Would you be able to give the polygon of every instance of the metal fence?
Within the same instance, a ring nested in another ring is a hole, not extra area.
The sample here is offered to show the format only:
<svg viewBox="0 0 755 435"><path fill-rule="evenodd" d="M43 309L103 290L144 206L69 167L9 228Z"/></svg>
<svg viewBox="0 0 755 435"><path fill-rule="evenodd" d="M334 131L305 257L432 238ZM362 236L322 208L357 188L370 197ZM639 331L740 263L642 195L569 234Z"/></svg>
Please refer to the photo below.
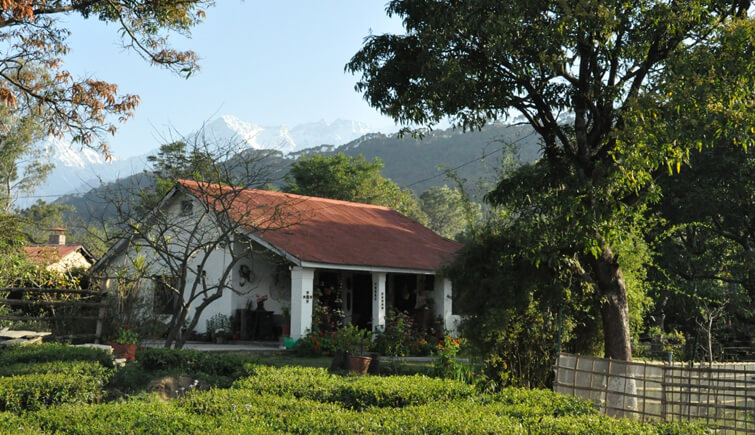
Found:
<svg viewBox="0 0 755 435"><path fill-rule="evenodd" d="M637 419L643 421L698 421L708 424L724 433L755 433L755 362L723 363L687 363L631 362L560 353L556 363L554 391L591 400L601 412L607 415Z"/></svg>

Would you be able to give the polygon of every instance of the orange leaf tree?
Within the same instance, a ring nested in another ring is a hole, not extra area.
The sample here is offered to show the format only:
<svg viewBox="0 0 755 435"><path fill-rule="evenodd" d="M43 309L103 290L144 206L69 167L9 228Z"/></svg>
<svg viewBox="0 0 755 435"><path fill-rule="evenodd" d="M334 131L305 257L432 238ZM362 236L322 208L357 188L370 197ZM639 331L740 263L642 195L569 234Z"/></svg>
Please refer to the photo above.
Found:
<svg viewBox="0 0 755 435"><path fill-rule="evenodd" d="M134 51L150 63L162 66L187 77L198 68L196 54L191 51L180 51L170 48L167 37L172 33L187 35L193 26L203 19L207 8L215 3L209 0L0 0L0 45L4 48L0 54L0 103L14 108L21 107L41 116L47 132L53 134L69 133L75 141L109 154L103 137L116 131L116 122L123 122L131 116L139 101L138 95L120 95L117 85L89 77L77 78L64 68L62 58L69 50L66 39L71 33L62 17L78 14L86 19L95 18L118 26L124 48Z"/></svg>

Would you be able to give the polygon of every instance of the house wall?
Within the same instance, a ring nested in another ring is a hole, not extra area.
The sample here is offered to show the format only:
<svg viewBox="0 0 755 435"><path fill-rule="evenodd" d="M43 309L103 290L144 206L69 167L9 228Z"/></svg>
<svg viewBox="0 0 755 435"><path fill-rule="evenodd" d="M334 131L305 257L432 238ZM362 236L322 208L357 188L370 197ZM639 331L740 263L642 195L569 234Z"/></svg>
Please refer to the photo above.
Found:
<svg viewBox="0 0 755 435"><path fill-rule="evenodd" d="M266 296L265 309L280 314L282 306L290 306L290 276L288 268L280 266L258 245L253 252L233 266L230 274L226 279L222 296L206 307L201 314L195 328L198 332L206 332L206 321L216 314L232 315L236 309L246 308L251 300L255 309L257 296ZM213 215L205 212L202 204L195 197L178 194L163 203L163 209L169 218L170 229L164 235L174 241L171 245L172 252L178 256L185 255L188 237L185 230L195 230L192 241L196 241L197 245L218 239L218 227ZM202 260L206 257L203 269L208 286L218 286L224 273L233 261L232 248L240 255L244 245L232 243L210 251L199 249L188 263L189 272L184 290L184 297L188 296L197 277ZM146 277L169 274L171 269L143 240L136 239L129 248L113 256L104 268L105 274L111 278L121 274L135 275L134 260L140 258L146 266ZM151 279L145 279L141 286L145 300L149 299L144 305L151 310L154 299L154 284ZM190 199L193 204L193 214L182 213L182 203ZM203 302L201 295L192 302L189 317L193 316L196 308ZM242 279L241 265L248 269L251 280ZM116 290L115 279L106 280L106 288ZM170 315L156 315L160 320L168 322ZM211 288L208 294L212 294L216 291Z"/></svg>
<svg viewBox="0 0 755 435"><path fill-rule="evenodd" d="M62 273L67 271L71 269L78 268L88 269L92 265L88 259L85 256L78 252L72 252L61 259L57 262L50 265L46 267L47 270Z"/></svg>

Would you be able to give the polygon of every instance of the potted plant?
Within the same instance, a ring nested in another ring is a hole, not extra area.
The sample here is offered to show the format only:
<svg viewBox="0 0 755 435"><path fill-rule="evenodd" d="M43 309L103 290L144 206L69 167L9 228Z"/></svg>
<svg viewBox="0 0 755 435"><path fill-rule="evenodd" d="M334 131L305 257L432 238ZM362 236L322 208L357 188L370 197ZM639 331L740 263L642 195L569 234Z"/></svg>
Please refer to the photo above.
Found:
<svg viewBox="0 0 755 435"><path fill-rule="evenodd" d="M130 325L124 324L119 329L115 336L111 340L107 342L113 349L113 352L117 358L125 358L132 361L135 357L135 353L139 340L139 335Z"/></svg>
<svg viewBox="0 0 755 435"><path fill-rule="evenodd" d="M206 323L207 332L211 335L210 340L219 344L224 344L232 334L232 330L230 318L226 315L221 313L217 313L209 318Z"/></svg>
<svg viewBox="0 0 755 435"><path fill-rule="evenodd" d="M364 355L369 348L372 341L370 332L355 325L351 324L343 327L337 331L335 339L335 349L347 356L350 370L359 374L366 374L372 358Z"/></svg>

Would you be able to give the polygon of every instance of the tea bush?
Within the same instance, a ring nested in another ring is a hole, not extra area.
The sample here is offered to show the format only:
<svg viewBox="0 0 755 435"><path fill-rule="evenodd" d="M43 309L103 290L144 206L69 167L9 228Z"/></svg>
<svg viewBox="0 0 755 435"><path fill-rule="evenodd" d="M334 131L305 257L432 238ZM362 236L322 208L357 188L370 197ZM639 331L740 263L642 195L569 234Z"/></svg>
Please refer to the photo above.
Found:
<svg viewBox="0 0 755 435"><path fill-rule="evenodd" d="M103 384L102 379L90 376L74 376L64 373L35 373L30 374L0 378L0 411L7 411L15 413L38 410L53 405L65 403L90 403L95 401L100 397Z"/></svg>
<svg viewBox="0 0 755 435"><path fill-rule="evenodd" d="M257 360L252 356L237 354L217 354L195 350L178 350L145 348L138 351L136 355L136 360L145 370L154 371L169 370L174 372L192 374L202 373L213 376L238 377L244 373L244 365Z"/></svg>
<svg viewBox="0 0 755 435"><path fill-rule="evenodd" d="M249 390L261 394L272 394L287 397L306 398L321 401L328 401L333 394L335 389L342 381L342 377L331 374L324 368L308 368L292 366L277 368L265 366L249 366L247 370L252 370L254 374L249 377L238 380L233 384L234 388Z"/></svg>
<svg viewBox="0 0 755 435"><path fill-rule="evenodd" d="M334 390L330 400L354 409L363 409L369 407L402 407L436 402L441 402L470 397L476 394L474 388L466 384L454 381L418 376L372 377L357 377L345 378L339 386Z"/></svg>
<svg viewBox="0 0 755 435"><path fill-rule="evenodd" d="M50 362L30 363L17 363L5 366L0 366L0 377L4 377L31 374L52 373L59 373L71 376L87 376L99 379L101 383L105 383L109 378L112 372L111 370L104 367L97 361L48 361Z"/></svg>
<svg viewBox="0 0 755 435"><path fill-rule="evenodd" d="M446 433L487 434L491 433L522 434L629 434L672 435L709 433L704 427L682 423L643 424L635 421L599 416L589 403L549 391L508 388L494 394L483 394L464 383L422 376L362 377L333 375L324 369L289 366L280 368L245 363L240 370L252 374L236 381L231 388L191 392L168 403L144 395L117 402L102 404L85 404L97 400L102 386L96 375L102 369L96 361L67 361L62 363L40 362L14 366L14 373L23 372L27 374L0 377L0 433L60 433L93 434L107 433L156 434L191 433L216 434L238 433L267 434L287 433L300 434L406 433L411 434ZM194 352L160 351L147 353L146 364L155 370L168 370L173 361L182 369L227 373L227 363L215 363L229 355L198 356ZM129 364L126 368L138 372L141 362Z"/></svg>
<svg viewBox="0 0 755 435"><path fill-rule="evenodd" d="M336 402L347 408L362 409L370 406L383 407L398 407L422 404L432 401L442 401L468 397L475 394L474 387L458 382L420 376L368 377L344 377L331 374L324 369L293 367L276 368L258 366L254 368L255 375L238 381L234 384L235 388L251 390L261 394L270 394L310 399L319 401Z"/></svg>
<svg viewBox="0 0 755 435"><path fill-rule="evenodd" d="M44 343L31 346L11 346L0 349L0 367L4 367L10 365L20 363L31 363L61 361L96 361L106 367L113 367L113 356L109 353L103 350L95 348L73 346L56 343Z"/></svg>
<svg viewBox="0 0 755 435"><path fill-rule="evenodd" d="M535 433L562 435L582 434L601 435L699 435L712 433L710 430L698 425L686 423L667 423L645 424L637 421L607 417L596 416L569 416L553 417L549 416L538 419L526 421L525 424Z"/></svg>

